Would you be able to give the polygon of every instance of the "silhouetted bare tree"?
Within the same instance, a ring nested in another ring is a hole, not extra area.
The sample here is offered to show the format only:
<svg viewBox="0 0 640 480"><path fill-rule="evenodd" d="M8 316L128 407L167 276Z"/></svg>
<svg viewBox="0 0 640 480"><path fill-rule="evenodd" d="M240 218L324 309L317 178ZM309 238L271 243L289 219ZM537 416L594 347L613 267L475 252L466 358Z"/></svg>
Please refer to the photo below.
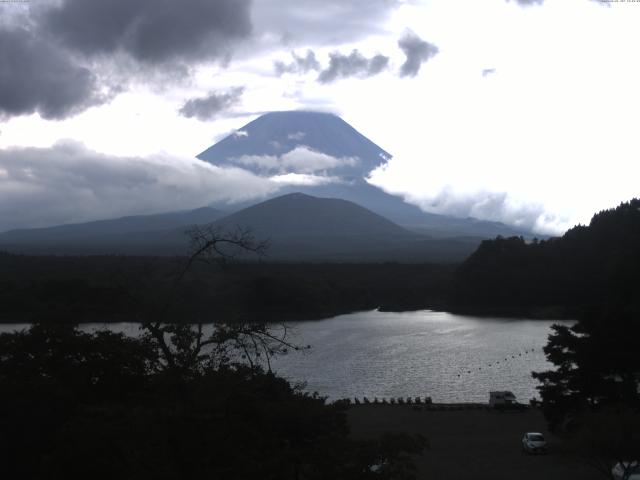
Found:
<svg viewBox="0 0 640 480"><path fill-rule="evenodd" d="M215 322L215 305L211 306L210 312L212 316L206 319L208 327L202 322L194 324L176 322L167 317L169 303L181 300L171 293L165 300L164 308L155 313L156 318L145 321L142 325L146 340L157 347L160 353L160 368L177 372L182 375L194 374L205 368L217 368L235 361L246 361L252 369L264 360L267 370L271 371L271 359L273 355L286 353L290 350L302 349L288 340L288 328L283 324L278 326L268 325L264 323L239 319L232 323ZM238 228L232 231L226 231L211 225L193 227L187 231L190 241L190 252L184 266L176 276L174 282L174 291L198 261L219 266L223 265L239 256L250 254L259 257L265 254L268 243L256 240L250 230Z"/></svg>

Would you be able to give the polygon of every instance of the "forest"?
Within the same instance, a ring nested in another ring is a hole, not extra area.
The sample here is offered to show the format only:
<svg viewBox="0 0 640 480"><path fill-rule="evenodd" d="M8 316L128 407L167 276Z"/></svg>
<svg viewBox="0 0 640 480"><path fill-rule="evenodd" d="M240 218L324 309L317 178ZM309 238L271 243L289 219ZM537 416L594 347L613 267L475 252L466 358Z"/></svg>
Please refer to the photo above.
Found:
<svg viewBox="0 0 640 480"><path fill-rule="evenodd" d="M447 299L454 266L447 264L407 264L393 263L371 264L321 264L246 262L229 262L222 264L199 263L192 266L188 275L176 284L175 280L188 261L187 257L78 256L71 257L14 255L0 253L0 322L8 323L39 321L66 322L100 322L139 321L154 308L156 298L171 296L177 300L171 304L175 322L204 321L208 323L246 318L262 321L299 320L324 318L339 314L378 308L397 311L442 307Z"/></svg>
<svg viewBox="0 0 640 480"><path fill-rule="evenodd" d="M520 237L501 238L483 241L477 250L457 268L454 277L450 307L457 311L477 313L575 318L600 309L622 304L638 313L640 277L640 200L634 199L613 209L602 211L594 215L588 226L579 225L569 230L562 237L530 242Z"/></svg>

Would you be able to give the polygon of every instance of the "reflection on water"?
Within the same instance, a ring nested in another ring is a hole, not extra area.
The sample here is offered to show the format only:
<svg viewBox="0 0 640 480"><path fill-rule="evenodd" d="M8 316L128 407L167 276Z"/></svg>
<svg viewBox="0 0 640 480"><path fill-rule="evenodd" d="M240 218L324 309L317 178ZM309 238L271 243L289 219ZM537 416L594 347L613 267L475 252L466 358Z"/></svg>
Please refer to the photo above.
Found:
<svg viewBox="0 0 640 480"><path fill-rule="evenodd" d="M340 316L320 321L291 322L289 333L292 340L301 345L312 345L310 350L292 353L274 360L273 369L293 382L307 381L307 390L316 391L333 399L347 397L363 397L431 396L435 402L487 401L489 390L512 390L520 401L527 401L537 394L530 372L549 368L542 351L549 333L552 321L481 318L429 311L390 313L371 311ZM138 324L107 324L108 329L134 336L139 334ZM0 325L0 331L12 331L25 325ZM93 330L105 325L85 324L82 329Z"/></svg>
<svg viewBox="0 0 640 480"><path fill-rule="evenodd" d="M521 402L538 395L530 372L550 368L542 351L552 324L562 322L481 318L429 311L390 313L372 311L340 316L322 321L291 322L294 337L299 343L312 345L311 351L279 358L274 363L274 370L292 381L307 381L307 389L333 398L354 397L431 396L434 401L451 402L488 401L489 390L511 390Z"/></svg>

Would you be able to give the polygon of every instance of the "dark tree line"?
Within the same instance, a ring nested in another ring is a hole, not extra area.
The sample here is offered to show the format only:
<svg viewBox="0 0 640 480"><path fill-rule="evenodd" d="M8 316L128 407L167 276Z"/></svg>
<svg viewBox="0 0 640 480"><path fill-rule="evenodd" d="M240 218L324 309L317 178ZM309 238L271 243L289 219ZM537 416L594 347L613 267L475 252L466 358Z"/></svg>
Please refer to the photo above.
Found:
<svg viewBox="0 0 640 480"><path fill-rule="evenodd" d="M623 304L637 309L640 278L640 200L634 199L615 208L595 214L589 225L573 227L560 238L528 242L520 237L500 238L484 241L479 247L455 272L452 302L455 309L491 313L546 314L551 317L564 316L572 318L612 304Z"/></svg>
<svg viewBox="0 0 640 480"><path fill-rule="evenodd" d="M554 325L548 343L544 349L547 358L556 368L552 370L533 374L542 384L538 387L544 402L543 406L551 426L571 429L580 423L570 424L577 419L576 414L622 405L635 409L640 408L640 396L638 390L640 378L640 359L638 355L638 343L640 339L640 324L637 316L621 307L583 317L571 327L564 325Z"/></svg>
<svg viewBox="0 0 640 480"><path fill-rule="evenodd" d="M357 441L349 438L343 408L297 390L286 381L257 366L254 350L254 366L230 361L229 353L238 353L236 342L241 340L236 332L222 329L214 333L218 342L207 354L196 355L197 332L176 328L167 341L175 358L170 362L151 336L134 339L110 332L84 333L71 325L35 325L28 331L0 336L0 455L5 478L125 479L224 478L322 479L410 478L413 471L409 454L420 453L425 442L410 435L385 436L377 441ZM246 329L244 335L260 337L265 331ZM385 470L374 474L369 467L384 462Z"/></svg>
<svg viewBox="0 0 640 480"><path fill-rule="evenodd" d="M149 307L155 305L157 298L172 290L177 290L185 301L173 305L175 318L196 321L205 315L212 303L216 305L216 320L230 321L236 318L248 318L270 321L312 319L380 307L389 310L408 310L442 306L449 292L453 266L432 264L291 264L256 261L231 262L220 269L211 269L208 265L198 262L191 267L189 275L176 287L172 280L184 266L185 258L159 257L91 256L83 257L25 256L0 253L0 322L61 321L71 318L81 322L140 321Z"/></svg>
<svg viewBox="0 0 640 480"><path fill-rule="evenodd" d="M423 437L408 435L385 435L376 440L355 440L350 437L343 404L329 404L316 394L310 395L270 372L269 357L302 348L287 341L286 329L277 330L263 323L239 321L230 324L219 322L206 328L200 323L171 322L175 301L188 301L179 287L195 261L228 258L224 245L260 251L250 236L225 236L213 231L206 234L183 269L166 281L176 288L155 292L153 309L148 307L139 337L133 338L107 331L83 332L73 323L52 322L36 323L29 330L0 334L0 468L5 478L80 479L191 479L212 478L239 479L406 479L415 477L412 455L421 453L427 444ZM199 310L199 314L215 315L215 305L209 305L208 311Z"/></svg>

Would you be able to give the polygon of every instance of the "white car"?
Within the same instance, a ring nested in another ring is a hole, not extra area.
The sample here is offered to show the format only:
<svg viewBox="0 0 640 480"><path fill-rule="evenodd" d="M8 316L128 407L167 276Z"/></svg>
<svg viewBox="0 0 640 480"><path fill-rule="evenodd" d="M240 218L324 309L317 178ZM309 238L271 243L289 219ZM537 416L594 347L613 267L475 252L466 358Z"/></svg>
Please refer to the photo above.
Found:
<svg viewBox="0 0 640 480"><path fill-rule="evenodd" d="M523 452L532 453L547 453L547 445L546 441L544 437L541 433L533 432L528 432L523 436L522 441L522 448Z"/></svg>
<svg viewBox="0 0 640 480"><path fill-rule="evenodd" d="M640 465L637 460L632 462L627 462L617 463L612 469L612 477L616 480L640 480ZM628 475L625 478L625 473Z"/></svg>

